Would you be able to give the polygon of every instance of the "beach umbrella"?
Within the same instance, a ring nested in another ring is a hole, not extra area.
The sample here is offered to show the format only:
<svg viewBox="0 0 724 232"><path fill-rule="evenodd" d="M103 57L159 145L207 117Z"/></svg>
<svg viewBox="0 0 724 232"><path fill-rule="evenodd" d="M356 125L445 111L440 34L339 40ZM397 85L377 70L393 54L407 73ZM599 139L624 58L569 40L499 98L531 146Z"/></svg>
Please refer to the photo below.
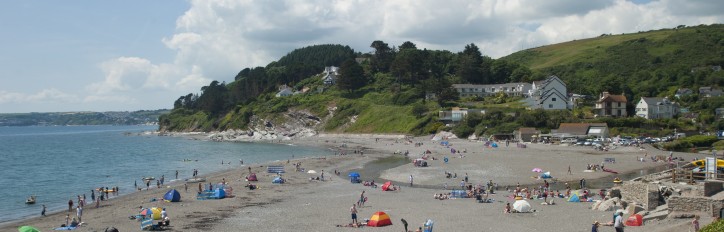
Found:
<svg viewBox="0 0 724 232"><path fill-rule="evenodd" d="M384 183L381 188L384 191L388 191L389 187L390 187L391 183L392 182L388 181Z"/></svg>
<svg viewBox="0 0 724 232"><path fill-rule="evenodd" d="M523 200L518 200L514 202L513 207L517 212L529 212L531 208L531 206L527 201Z"/></svg>
<svg viewBox="0 0 724 232"><path fill-rule="evenodd" d="M21 232L40 232L39 230L31 226L22 226L18 228L18 231Z"/></svg>
<svg viewBox="0 0 724 232"><path fill-rule="evenodd" d="M357 172L351 172L347 175L350 177L360 177L360 174Z"/></svg>
<svg viewBox="0 0 724 232"><path fill-rule="evenodd" d="M147 208L143 209L140 213L140 215L145 216L147 217L152 215L153 213L153 212L150 208Z"/></svg>
<svg viewBox="0 0 724 232"><path fill-rule="evenodd" d="M374 227L380 227L390 225L392 225L391 219L390 219L389 215L381 211L378 211L372 215L368 223L367 222L367 226Z"/></svg>
<svg viewBox="0 0 724 232"><path fill-rule="evenodd" d="M316 174L317 172L314 170L310 170L306 173L312 174Z"/></svg>
<svg viewBox="0 0 724 232"><path fill-rule="evenodd" d="M539 168L536 168L532 169L532 172L536 172L539 173L543 171L543 170Z"/></svg>

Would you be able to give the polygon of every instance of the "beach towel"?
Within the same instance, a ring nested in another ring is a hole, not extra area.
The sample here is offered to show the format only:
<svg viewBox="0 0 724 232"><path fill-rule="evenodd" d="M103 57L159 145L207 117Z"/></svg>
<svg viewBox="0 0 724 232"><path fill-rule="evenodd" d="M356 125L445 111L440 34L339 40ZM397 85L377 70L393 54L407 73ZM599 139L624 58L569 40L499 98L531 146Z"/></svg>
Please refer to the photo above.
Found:
<svg viewBox="0 0 724 232"><path fill-rule="evenodd" d="M72 227L69 226L65 227L60 227L53 229L57 231L68 230L73 230L77 228L78 227Z"/></svg>

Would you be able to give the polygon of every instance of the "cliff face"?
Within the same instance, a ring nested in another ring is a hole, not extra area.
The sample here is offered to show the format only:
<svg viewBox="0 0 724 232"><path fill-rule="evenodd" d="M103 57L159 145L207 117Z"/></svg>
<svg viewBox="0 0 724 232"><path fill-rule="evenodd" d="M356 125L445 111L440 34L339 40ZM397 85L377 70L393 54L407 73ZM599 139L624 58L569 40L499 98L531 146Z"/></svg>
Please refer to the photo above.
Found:
<svg viewBox="0 0 724 232"><path fill-rule="evenodd" d="M261 118L255 115L250 120L249 126L246 130L234 129L218 132L214 132L209 135L209 139L216 141L249 141L272 140L289 140L296 137L306 137L313 136L318 134L317 128L322 125L324 120L319 118L305 110L289 110L283 115L281 119L275 119Z"/></svg>

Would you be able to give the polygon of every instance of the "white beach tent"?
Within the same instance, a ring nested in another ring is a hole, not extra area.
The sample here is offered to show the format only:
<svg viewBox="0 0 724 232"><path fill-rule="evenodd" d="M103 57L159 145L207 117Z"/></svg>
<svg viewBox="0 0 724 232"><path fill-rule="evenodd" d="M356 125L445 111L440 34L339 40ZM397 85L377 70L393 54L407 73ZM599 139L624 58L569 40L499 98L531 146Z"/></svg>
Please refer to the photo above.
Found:
<svg viewBox="0 0 724 232"><path fill-rule="evenodd" d="M528 212L531 210L531 206L527 201L523 200L518 200L514 202L513 207L517 212L519 212L523 213Z"/></svg>

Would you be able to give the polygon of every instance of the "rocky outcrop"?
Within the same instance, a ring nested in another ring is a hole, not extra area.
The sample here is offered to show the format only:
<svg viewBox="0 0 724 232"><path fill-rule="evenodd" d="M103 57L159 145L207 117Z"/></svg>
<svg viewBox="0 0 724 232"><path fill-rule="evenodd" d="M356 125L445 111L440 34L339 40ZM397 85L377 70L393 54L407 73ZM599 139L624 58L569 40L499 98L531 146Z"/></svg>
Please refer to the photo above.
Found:
<svg viewBox="0 0 724 232"><path fill-rule="evenodd" d="M289 110L281 119L276 120L261 118L254 116L251 117L248 129L244 130L238 129L234 129L218 132L211 133L208 138L213 141L257 141L290 140L296 137L307 137L319 134L315 128L323 121L311 113L304 111L293 111Z"/></svg>

